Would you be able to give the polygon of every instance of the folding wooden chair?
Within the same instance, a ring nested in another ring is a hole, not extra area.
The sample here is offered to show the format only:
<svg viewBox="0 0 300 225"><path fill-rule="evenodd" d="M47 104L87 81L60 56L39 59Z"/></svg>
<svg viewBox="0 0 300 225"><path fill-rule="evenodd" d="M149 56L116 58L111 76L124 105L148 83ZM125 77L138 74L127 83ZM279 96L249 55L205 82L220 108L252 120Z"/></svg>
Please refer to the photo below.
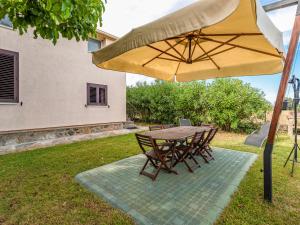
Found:
<svg viewBox="0 0 300 225"><path fill-rule="evenodd" d="M141 149L147 158L146 162L145 163L140 172L140 174L150 177L154 182L156 178L161 169L163 169L171 173L171 172L177 174L177 172L173 170L172 169L172 165L174 156L173 155L173 151L174 143L169 142L165 142L161 144L157 144L155 140L148 136L143 135L139 134L135 134L139 145ZM144 171L149 162L151 163L154 168L156 168L156 171L152 174L148 172Z"/></svg>
<svg viewBox="0 0 300 225"><path fill-rule="evenodd" d="M161 125L151 125L153 126L149 126L149 129L150 131L159 130L163 129L163 126Z"/></svg>
<svg viewBox="0 0 300 225"><path fill-rule="evenodd" d="M191 121L188 119L180 119L179 121L179 125L182 126L192 126Z"/></svg>
<svg viewBox="0 0 300 225"><path fill-rule="evenodd" d="M174 165L174 167L177 163L182 162L185 164L190 172L194 172L193 171L191 167L186 160L187 159L192 159L196 165L198 165L199 168L200 166L198 162L193 155L193 152L196 151L199 145L199 143L203 138L205 133L204 131L202 132L196 132L192 138L190 142L187 143L187 145L184 145L176 146L176 152L177 160Z"/></svg>
<svg viewBox="0 0 300 225"><path fill-rule="evenodd" d="M214 158L211 153L212 151L210 144L218 130L218 128L211 128L208 133L207 136L198 143L198 148L194 151L193 155L199 155L203 158L206 163L209 163L210 160L214 160Z"/></svg>
<svg viewBox="0 0 300 225"><path fill-rule="evenodd" d="M216 128L212 127L207 136L208 141L207 139L206 143L204 147L209 151L212 152L212 148L210 146L211 141L213 140L218 130L218 128Z"/></svg>

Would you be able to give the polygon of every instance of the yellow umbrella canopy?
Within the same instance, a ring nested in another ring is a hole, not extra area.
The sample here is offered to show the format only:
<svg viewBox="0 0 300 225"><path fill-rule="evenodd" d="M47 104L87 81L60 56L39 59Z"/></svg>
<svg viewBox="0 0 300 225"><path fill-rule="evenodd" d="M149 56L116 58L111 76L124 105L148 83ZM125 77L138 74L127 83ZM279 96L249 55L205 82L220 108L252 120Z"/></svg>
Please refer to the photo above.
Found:
<svg viewBox="0 0 300 225"><path fill-rule="evenodd" d="M107 46L93 54L93 63L100 68L146 75L155 78L166 80L188 81L220 77L257 75L262 74L274 74L282 71L283 67L284 52L282 34L273 24L265 13L258 0L200 0L195 3L150 23L133 30L112 44Z"/></svg>

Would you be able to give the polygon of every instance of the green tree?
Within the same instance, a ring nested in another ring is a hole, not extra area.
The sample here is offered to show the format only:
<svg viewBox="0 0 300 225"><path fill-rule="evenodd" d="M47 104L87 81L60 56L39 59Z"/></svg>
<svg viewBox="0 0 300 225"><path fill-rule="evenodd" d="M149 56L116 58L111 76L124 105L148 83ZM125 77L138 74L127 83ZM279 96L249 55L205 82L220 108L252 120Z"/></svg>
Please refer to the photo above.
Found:
<svg viewBox="0 0 300 225"><path fill-rule="evenodd" d="M196 124L200 122L207 122L207 106L208 106L206 93L207 95L207 87L205 82L190 82L188 83L179 83L178 86L179 88L178 93L176 100L176 121L179 121L180 118L188 118L194 123L192 124Z"/></svg>
<svg viewBox="0 0 300 225"><path fill-rule="evenodd" d="M145 122L160 123L178 123L179 118L189 118L195 125L199 122L211 123L215 124L224 130L231 131L241 131L248 132L256 128L259 123L263 121L265 114L270 108L270 104L264 99L264 93L237 79L217 79L210 83L203 82L173 83L161 81L157 81L151 84L143 83L138 83L136 86L127 88L127 111L128 115L131 119Z"/></svg>
<svg viewBox="0 0 300 225"><path fill-rule="evenodd" d="M208 87L208 91L207 96L209 105L208 110L208 115L211 121L216 124L223 129L228 131L235 130L235 131L240 130L247 131L248 128L253 129L255 124L254 121L258 119L263 119L265 115L266 111L270 109L270 104L265 100L263 92L257 89L252 87L248 84L244 84L241 80L228 78L226 79L217 79L211 83Z"/></svg>
<svg viewBox="0 0 300 225"><path fill-rule="evenodd" d="M55 44L60 36L70 39L75 38L78 42L80 39L85 40L90 36L94 36L96 34L97 24L102 22L102 15L104 11L104 4L102 0L0 0L0 18L4 18L7 14L11 21L14 29L18 30L20 34L27 32L28 28L32 27L35 38L40 37L51 40Z"/></svg>

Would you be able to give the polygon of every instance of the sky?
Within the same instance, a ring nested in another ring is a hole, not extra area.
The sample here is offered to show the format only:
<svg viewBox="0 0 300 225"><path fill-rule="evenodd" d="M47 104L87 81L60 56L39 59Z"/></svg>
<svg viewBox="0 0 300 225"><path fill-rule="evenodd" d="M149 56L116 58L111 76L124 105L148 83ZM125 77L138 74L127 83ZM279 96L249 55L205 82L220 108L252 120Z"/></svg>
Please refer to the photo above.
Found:
<svg viewBox="0 0 300 225"><path fill-rule="evenodd" d="M198 0L132 0L128 1L120 0L107 0L106 10L103 16L103 24L101 28L102 30L117 36L120 37L126 34L134 28L145 24L184 7ZM287 49L290 38L291 30L293 26L296 10L296 6L293 6L271 12L267 14L279 30L283 32L284 44ZM280 80L281 74L276 74L278 75L238 77L245 82L249 83L254 87L261 89L266 94L266 99L273 103L275 102ZM153 82L153 79L145 76L127 73L126 80L127 85L134 85L139 81ZM291 73L300 75L300 69L296 69L300 63L300 51L297 51L297 55L293 69ZM277 1L279 0L261 0L262 5ZM289 96L293 93L287 93Z"/></svg>

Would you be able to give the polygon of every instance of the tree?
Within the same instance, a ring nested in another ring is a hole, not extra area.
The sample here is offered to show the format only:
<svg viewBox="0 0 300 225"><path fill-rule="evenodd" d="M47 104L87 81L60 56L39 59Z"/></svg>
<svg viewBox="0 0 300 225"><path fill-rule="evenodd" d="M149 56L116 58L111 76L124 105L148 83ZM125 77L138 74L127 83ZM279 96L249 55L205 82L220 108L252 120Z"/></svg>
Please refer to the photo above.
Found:
<svg viewBox="0 0 300 225"><path fill-rule="evenodd" d="M227 79L217 79L212 82L209 86L207 95L209 107L208 108L208 115L211 121L216 124L224 130L229 131L233 130L236 131L240 130L247 131L254 128L255 120L264 118L265 114L271 107L270 103L265 100L263 92L257 89L252 87L248 84L243 83L241 80L235 79L225 78Z"/></svg>
<svg viewBox="0 0 300 225"><path fill-rule="evenodd" d="M32 26L35 38L40 37L51 40L55 44L61 35L62 37L70 39L74 38L78 41L81 40L87 40L89 36L93 36L96 35L97 26L98 22L102 24L102 15L104 11L104 4L102 0L0 0L0 18L3 18L7 15L11 21L14 29L18 30L20 34L27 32L28 28Z"/></svg>
<svg viewBox="0 0 300 225"><path fill-rule="evenodd" d="M134 120L138 120L144 122L148 122L165 124L170 123L178 123L179 118L188 118L195 124L201 122L214 124L227 131L241 131L248 132L253 130L259 123L263 121L266 111L270 109L270 104L265 100L263 92L254 88L238 79L217 79L210 83L207 83L202 81L182 83L173 83L161 81L157 81L151 84L143 83L138 83L136 87L127 87L127 112L129 117Z"/></svg>

